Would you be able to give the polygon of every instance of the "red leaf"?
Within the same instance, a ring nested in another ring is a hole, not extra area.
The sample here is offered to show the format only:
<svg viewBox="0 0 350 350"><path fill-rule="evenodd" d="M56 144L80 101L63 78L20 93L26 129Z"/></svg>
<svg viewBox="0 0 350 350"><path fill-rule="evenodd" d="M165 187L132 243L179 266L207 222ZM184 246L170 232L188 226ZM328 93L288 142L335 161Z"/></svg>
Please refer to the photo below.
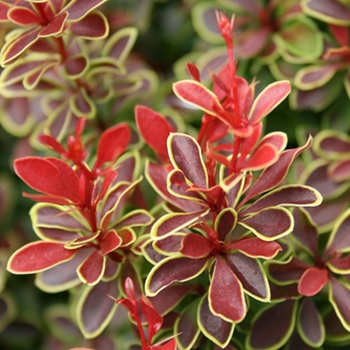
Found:
<svg viewBox="0 0 350 350"><path fill-rule="evenodd" d="M246 311L246 307L243 289L239 281L229 266L219 257L217 257L215 266L209 290L209 300L210 308L214 315L216 315L229 322L240 322L245 317Z"/></svg>
<svg viewBox="0 0 350 350"><path fill-rule="evenodd" d="M267 167L274 163L278 158L278 152L274 145L268 144L262 144L257 147L257 148L247 160L247 161L242 164L241 170L259 170Z"/></svg>
<svg viewBox="0 0 350 350"><path fill-rule="evenodd" d="M258 258L258 257L262 258L269 259L273 258L282 249L280 245L276 242L267 242L260 239L261 238L247 238L230 244L224 247L227 248L234 249L240 251L245 254L251 257Z"/></svg>
<svg viewBox="0 0 350 350"><path fill-rule="evenodd" d="M148 341L149 345L151 343L154 336L158 331L161 327L163 323L163 319L161 316L154 307L150 300L142 294L141 301L141 307L142 311L146 318L148 326Z"/></svg>
<svg viewBox="0 0 350 350"><path fill-rule="evenodd" d="M101 168L102 165L107 162L113 162L124 152L130 141L131 135L129 126L125 123L121 123L107 130L102 134L98 144L97 153L97 159L94 168L95 170Z"/></svg>
<svg viewBox="0 0 350 350"><path fill-rule="evenodd" d="M213 249L214 248L210 240L206 238L199 234L188 234L183 238L182 242L180 252L184 255L191 258L196 259L208 256Z"/></svg>
<svg viewBox="0 0 350 350"><path fill-rule="evenodd" d="M111 252L116 249L121 245L122 241L121 237L118 235L116 231L112 230L108 232L107 232L100 243L100 251L102 256L103 256Z"/></svg>
<svg viewBox="0 0 350 350"><path fill-rule="evenodd" d="M102 256L96 249L82 264L78 267L77 272L81 280L85 283L89 285L94 285L98 283L101 279L103 275L106 261L106 257Z"/></svg>
<svg viewBox="0 0 350 350"><path fill-rule="evenodd" d="M25 26L29 25L40 24L42 21L41 17L40 17L33 11L27 8L16 6L18 7L12 7L7 13L8 18L13 22L19 25L23 25Z"/></svg>
<svg viewBox="0 0 350 350"><path fill-rule="evenodd" d="M7 269L13 273L18 274L23 274L36 273L50 268L71 259L76 254L76 250L71 250L65 249L63 244L43 241L39 241L28 244L16 251L9 259Z"/></svg>
<svg viewBox="0 0 350 350"><path fill-rule="evenodd" d="M185 80L176 82L173 86L174 93L182 100L186 102L194 105L205 111L207 113L214 115L216 115L216 111L223 109L218 99L215 94L205 87L198 82L189 80Z"/></svg>
<svg viewBox="0 0 350 350"><path fill-rule="evenodd" d="M44 159L37 157L28 157L20 159L16 159L14 163L15 172L27 185L36 190L45 194L65 198L74 201L79 201L79 194L78 190L79 186L79 181L73 170L65 163L61 160L52 158L48 159Z"/></svg>
<svg viewBox="0 0 350 350"><path fill-rule="evenodd" d="M167 139L170 133L174 131L173 127L168 123L164 116L145 106L136 106L135 111L135 116L138 129L141 135L149 146L165 161L169 162L167 147Z"/></svg>
<svg viewBox="0 0 350 350"><path fill-rule="evenodd" d="M45 37L54 36L60 34L64 29L64 28L68 14L65 12L58 15L47 25L40 31L39 36L40 37Z"/></svg>
<svg viewBox="0 0 350 350"><path fill-rule="evenodd" d="M280 81L271 84L264 89L258 96L255 100L251 109L249 118L250 120L250 124L253 125L257 123L274 109L288 96L291 91L290 81Z"/></svg>
<svg viewBox="0 0 350 350"><path fill-rule="evenodd" d="M208 177L206 169L202 157L200 148L198 144L195 139L190 136L183 134L174 133L169 136L168 141L169 156L175 168L179 169L184 173L185 177L198 187L201 188L208 188Z"/></svg>
<svg viewBox="0 0 350 350"><path fill-rule="evenodd" d="M194 80L200 82L200 73L198 69L194 64L190 63L186 63L186 67L188 72Z"/></svg>
<svg viewBox="0 0 350 350"><path fill-rule="evenodd" d="M87 15L83 18L76 22L70 25L69 30L76 35L89 39L94 39L101 38L105 37L108 33L108 23L105 17L102 13L98 12L94 12Z"/></svg>
<svg viewBox="0 0 350 350"><path fill-rule="evenodd" d="M299 283L298 288L299 293L305 296L312 296L317 294L327 283L329 279L328 270L324 268L310 267L304 273L301 278Z"/></svg>

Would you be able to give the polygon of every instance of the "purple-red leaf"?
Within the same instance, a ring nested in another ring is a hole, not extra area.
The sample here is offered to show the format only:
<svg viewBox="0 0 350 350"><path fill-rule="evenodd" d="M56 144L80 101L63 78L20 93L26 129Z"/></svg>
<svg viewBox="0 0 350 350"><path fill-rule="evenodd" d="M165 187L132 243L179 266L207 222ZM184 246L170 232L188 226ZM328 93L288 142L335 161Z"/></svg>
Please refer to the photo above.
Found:
<svg viewBox="0 0 350 350"><path fill-rule="evenodd" d="M33 242L26 245L15 252L10 258L8 262L7 269L14 274L27 274L40 272L50 268L73 258L76 252L77 251L65 249L63 244L51 242L39 241L37 242Z"/></svg>
<svg viewBox="0 0 350 350"><path fill-rule="evenodd" d="M88 13L107 1L108 0L72 0L62 11L66 11L70 14L69 15L68 19L71 21L78 21L85 17L87 13Z"/></svg>
<svg viewBox="0 0 350 350"><path fill-rule="evenodd" d="M313 267L309 267L303 274L299 282L298 289L299 293L305 296L312 296L318 293L327 283L329 279L329 274L327 269L323 268Z"/></svg>
<svg viewBox="0 0 350 350"><path fill-rule="evenodd" d="M103 256L111 252L119 247L122 243L122 239L117 233L115 230L110 230L112 231L107 232L101 241L100 244L101 255Z"/></svg>
<svg viewBox="0 0 350 350"><path fill-rule="evenodd" d="M59 14L42 29L39 33L39 37L43 37L54 36L60 34L64 29L64 28L68 14L64 12Z"/></svg>
<svg viewBox="0 0 350 350"><path fill-rule="evenodd" d="M89 39L101 39L108 35L108 24L107 20L103 14L99 12L90 13L83 18L77 22L70 24L69 30L76 35Z"/></svg>
<svg viewBox="0 0 350 350"><path fill-rule="evenodd" d="M105 269L106 261L106 257L102 256L99 251L95 250L82 264L78 267L77 272L79 276L83 283L90 285L94 285L98 283L101 279L103 275Z"/></svg>
<svg viewBox="0 0 350 350"><path fill-rule="evenodd" d="M228 322L240 322L245 317L246 311L246 306L244 294L242 286L238 279L229 266L219 257L217 257L215 266L209 289L209 306L213 314L220 317Z"/></svg>
<svg viewBox="0 0 350 350"><path fill-rule="evenodd" d="M28 8L18 6L16 7L12 7L7 13L8 18L13 22L19 25L23 25L25 26L29 25L40 24L42 20L36 13Z"/></svg>
<svg viewBox="0 0 350 350"><path fill-rule="evenodd" d="M202 258L208 256L213 249L214 248L210 240L203 236L198 234L194 234L190 233L192 234L187 234L182 240L182 242L180 252L184 255L191 258L195 259Z"/></svg>

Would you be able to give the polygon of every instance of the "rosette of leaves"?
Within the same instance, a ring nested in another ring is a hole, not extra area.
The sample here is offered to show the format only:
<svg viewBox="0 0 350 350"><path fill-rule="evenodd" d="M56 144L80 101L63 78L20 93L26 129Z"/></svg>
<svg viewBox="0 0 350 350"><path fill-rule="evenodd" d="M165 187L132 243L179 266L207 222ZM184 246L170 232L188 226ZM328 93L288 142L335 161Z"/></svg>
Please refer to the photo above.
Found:
<svg viewBox="0 0 350 350"><path fill-rule="evenodd" d="M336 99L344 89L348 97L350 97L349 59L350 55L349 36L349 27L341 26L334 24L329 24L329 30L332 35L332 40L327 40L327 45L321 58L314 63L299 69L295 76L294 82L297 89L293 93L291 97L291 103L292 107L301 109L310 108L316 111L322 110Z"/></svg>
<svg viewBox="0 0 350 350"><path fill-rule="evenodd" d="M295 225L291 238L296 242L302 251L302 253L291 256L285 261L272 261L266 262L267 272L272 282L282 286L296 284L300 295L304 296L301 302L303 307L308 304L305 310L299 311L296 321L299 334L305 343L312 347L321 346L325 338L323 321L312 297L317 296L323 298L326 291L325 286L327 285L329 301L332 305L336 314L344 328L349 331L350 314L347 307L350 293L349 278L350 274L348 229L349 210L344 213L335 224L333 230L328 236L328 240L325 246L320 243L319 234L316 227L304 210L296 208L293 213ZM278 335L283 342L287 341L291 331L288 333Z"/></svg>
<svg viewBox="0 0 350 350"><path fill-rule="evenodd" d="M27 185L41 193L25 195L39 202L31 209L31 217L34 230L41 240L29 243L15 252L8 261L8 270L17 274L37 273L36 284L45 291L56 292L69 289L82 283L96 287L83 290L77 305L78 321L84 335L89 338L99 334L111 318L115 309L114 305L107 297L105 301L104 313L100 313L100 318L90 317L96 310L90 299L100 295L102 304L106 293L114 294L116 287L115 280L120 273L122 264L126 260L132 245L136 238L135 228L149 224L154 218L144 210L138 209L128 212L123 211L127 198L141 179L135 179L136 159L133 154L123 156L117 164L116 161L124 152L130 141L130 130L127 124L120 124L105 131L100 137L97 148L97 157L90 170L84 160L88 154L81 141L84 123L82 118L77 125L76 133L67 139L68 149L64 148L57 140L50 136L42 135L40 141L60 154L63 160L51 157L44 158L36 157L28 157L16 160L14 168L17 174ZM119 173L114 169L120 167ZM73 167L67 163L73 162Z"/></svg>
<svg viewBox="0 0 350 350"><path fill-rule="evenodd" d="M237 50L238 57L242 59L248 59L254 57L259 57L266 61L273 61L280 55L286 53L287 57L292 56L303 59L311 59L316 58L322 53L322 37L314 22L304 14L300 6L299 0L292 0L280 2L274 1L263 2L256 0L247 1L225 0L219 1L228 11L235 13L236 30L241 33L236 36ZM193 17L194 25L198 33L204 40L216 43L220 43L220 34L216 27L215 12L216 4L208 3L195 5L193 12Z"/></svg>

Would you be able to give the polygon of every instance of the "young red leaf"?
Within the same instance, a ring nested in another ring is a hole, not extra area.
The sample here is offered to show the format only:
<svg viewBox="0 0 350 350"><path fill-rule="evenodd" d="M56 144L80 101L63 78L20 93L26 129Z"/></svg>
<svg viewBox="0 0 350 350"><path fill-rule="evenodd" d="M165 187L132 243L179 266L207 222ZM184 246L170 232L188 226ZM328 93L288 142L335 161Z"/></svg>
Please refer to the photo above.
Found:
<svg viewBox="0 0 350 350"><path fill-rule="evenodd" d="M68 16L68 14L64 12L63 12L54 17L39 33L38 37L47 37L56 35L61 34L65 27L66 20Z"/></svg>
<svg viewBox="0 0 350 350"><path fill-rule="evenodd" d="M224 247L237 250L251 257L258 258L271 259L277 255L277 254L282 248L278 243L273 241L269 242L264 241L259 238L255 237L256 238L245 238L236 242L234 242Z"/></svg>
<svg viewBox="0 0 350 350"><path fill-rule="evenodd" d="M251 109L249 117L250 121L250 124L255 124L257 123L274 109L288 96L291 91L290 81L278 81L267 86L258 96L255 100Z"/></svg>
<svg viewBox="0 0 350 350"><path fill-rule="evenodd" d="M218 255L209 289L209 307L213 314L220 317L228 322L240 322L245 316L247 310L242 285L230 267Z"/></svg>
<svg viewBox="0 0 350 350"><path fill-rule="evenodd" d="M173 128L162 115L149 108L145 106L136 106L135 111L135 117L138 129L141 135L144 139L147 144L164 160L169 162L167 147L167 138L171 132L175 131Z"/></svg>
<svg viewBox="0 0 350 350"><path fill-rule="evenodd" d="M172 163L175 168L180 169L184 173L185 177L198 187L201 188L208 188L208 177L206 169L201 154L202 154L199 146L195 139L190 136L184 134L174 133L169 136L168 141L168 146L169 156Z"/></svg>
<svg viewBox="0 0 350 350"><path fill-rule="evenodd" d="M96 250L78 267L77 272L79 277L83 283L90 285L94 285L98 283L101 279L103 275L105 269L106 261L106 257L101 255L99 251Z"/></svg>
<svg viewBox="0 0 350 350"><path fill-rule="evenodd" d="M188 72L195 81L200 82L200 73L198 69L194 64L190 63L186 63L186 67Z"/></svg>
<svg viewBox="0 0 350 350"><path fill-rule="evenodd" d="M129 126L125 123L121 123L105 131L101 136L98 144L97 153L97 158L96 162L94 166L94 170L100 169L105 162L112 162L116 160L125 150L130 142L131 134Z"/></svg>
<svg viewBox="0 0 350 350"><path fill-rule="evenodd" d="M25 26L28 25L40 24L42 20L35 12L28 8L17 6L15 6L10 9L7 13L8 19L9 19L16 24Z"/></svg>
<svg viewBox="0 0 350 350"><path fill-rule="evenodd" d="M276 148L272 145L270 144L263 144L258 146L258 147L241 167L242 170L259 170L267 167L274 163L278 158L278 152Z"/></svg>
<svg viewBox="0 0 350 350"><path fill-rule="evenodd" d="M184 255L191 258L196 259L205 257L209 255L210 253L214 248L210 240L203 236L199 234L187 234L182 240L180 252Z"/></svg>
<svg viewBox="0 0 350 350"><path fill-rule="evenodd" d="M15 252L10 258L7 265L7 269L12 273L17 274L28 274L40 272L72 259L77 251L65 249L63 244L51 242L39 241L37 242L33 242L26 245Z"/></svg>
<svg viewBox="0 0 350 350"><path fill-rule="evenodd" d="M152 340L154 336L158 331L161 327L163 323L163 319L151 302L146 296L142 295L141 300L141 309L146 318L148 326L148 341L150 345L152 341Z"/></svg>
<svg viewBox="0 0 350 350"><path fill-rule="evenodd" d="M183 80L173 84L173 90L176 95L183 101L192 104L201 109L207 113L212 115L216 115L217 111L223 109L216 95L208 89L203 85L196 81L187 80Z"/></svg>
<svg viewBox="0 0 350 350"><path fill-rule="evenodd" d="M116 249L120 246L122 242L122 238L119 236L115 230L109 230L104 236L100 243L100 251L102 256L103 256L111 252Z"/></svg>
<svg viewBox="0 0 350 350"><path fill-rule="evenodd" d="M305 296L312 296L317 294L327 283L329 279L329 273L327 269L323 268L313 267L309 267L303 274L299 282L298 289L299 293Z"/></svg>

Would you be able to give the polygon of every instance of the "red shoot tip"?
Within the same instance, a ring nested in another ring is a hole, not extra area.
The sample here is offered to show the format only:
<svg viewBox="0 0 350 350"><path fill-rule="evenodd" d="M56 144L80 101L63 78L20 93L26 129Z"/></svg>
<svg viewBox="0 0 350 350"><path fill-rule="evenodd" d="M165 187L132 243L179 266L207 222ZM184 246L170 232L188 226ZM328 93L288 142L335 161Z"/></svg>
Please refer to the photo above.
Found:
<svg viewBox="0 0 350 350"><path fill-rule="evenodd" d="M216 15L219 28L222 36L225 40L226 42L228 41L232 42L233 38L234 17L234 15L232 16L230 21L223 12L216 11Z"/></svg>

